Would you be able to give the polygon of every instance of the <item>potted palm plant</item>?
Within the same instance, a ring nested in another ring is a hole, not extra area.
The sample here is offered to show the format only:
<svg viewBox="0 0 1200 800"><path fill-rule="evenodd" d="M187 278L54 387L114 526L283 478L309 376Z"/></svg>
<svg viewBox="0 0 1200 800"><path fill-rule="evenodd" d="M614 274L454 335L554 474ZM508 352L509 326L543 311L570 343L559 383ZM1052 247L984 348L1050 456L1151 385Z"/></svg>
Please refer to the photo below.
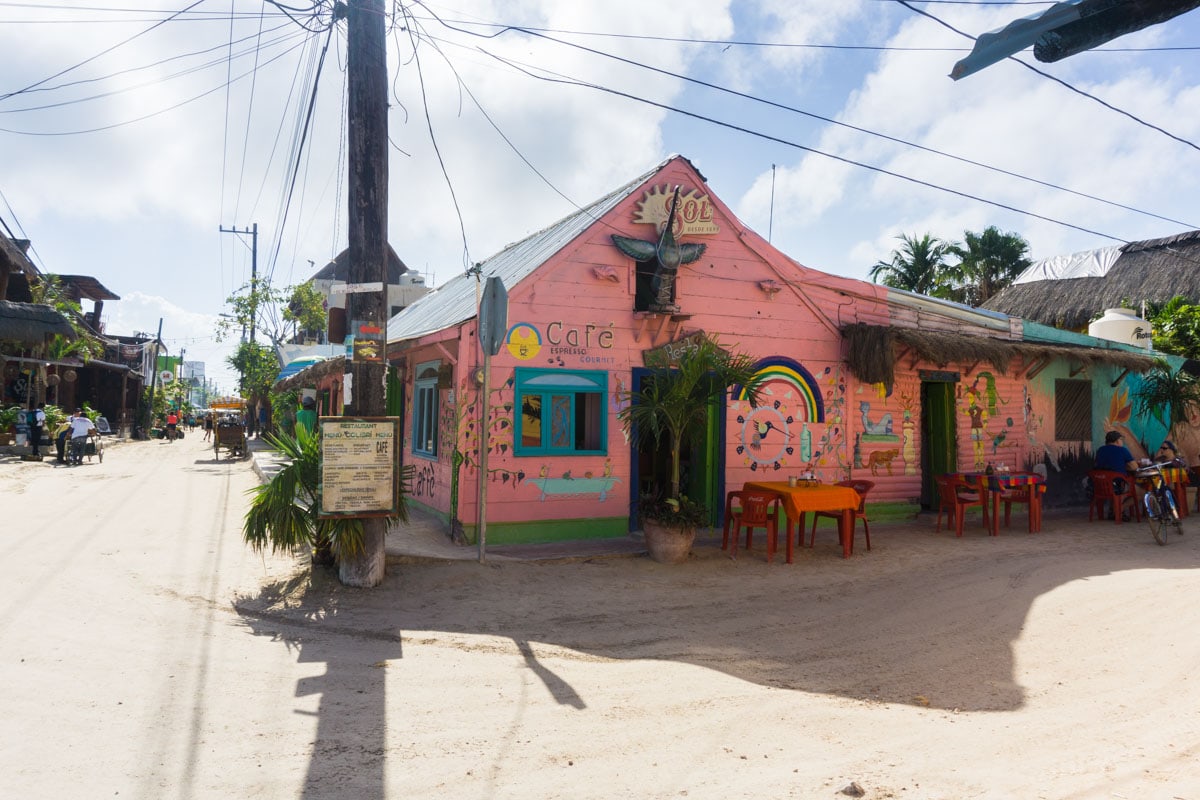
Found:
<svg viewBox="0 0 1200 800"><path fill-rule="evenodd" d="M643 446L666 447L669 453L670 475L669 486L655 487L638 500L638 515L650 557L664 563L677 563L686 559L694 541L697 528L707 523L709 509L681 493L680 477L683 448L697 432L704 429L710 405L734 384L744 387L751 404L757 403L760 378L756 376L755 359L746 354L726 350L714 339L698 337L689 341L676 358L670 360L663 349L647 355L647 366L652 371L643 380L639 388L626 394L624 407L618 415L627 432Z"/></svg>
<svg viewBox="0 0 1200 800"><path fill-rule="evenodd" d="M363 520L355 518L322 518L318 516L318 489L320 470L320 437L303 426L297 426L294 433L267 434L264 439L271 447L290 460L270 480L249 490L252 500L243 522L243 539L255 550L290 551L302 547L310 548L314 564L334 564L337 559L357 555L363 551ZM401 467L399 516L388 521L407 520L406 498L413 473L412 464Z"/></svg>

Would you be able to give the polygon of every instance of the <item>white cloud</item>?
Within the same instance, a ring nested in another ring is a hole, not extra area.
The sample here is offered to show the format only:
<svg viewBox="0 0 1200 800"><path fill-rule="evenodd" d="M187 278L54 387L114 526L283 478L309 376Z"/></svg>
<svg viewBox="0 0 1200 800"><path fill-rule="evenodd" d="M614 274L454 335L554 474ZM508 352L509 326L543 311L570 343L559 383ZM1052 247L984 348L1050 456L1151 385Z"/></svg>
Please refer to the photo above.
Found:
<svg viewBox="0 0 1200 800"><path fill-rule="evenodd" d="M961 52L717 46L669 40L703 38L904 48L964 47L965 39L897 4L703 0L688 4L461 0L429 7L460 29L472 21L545 29L542 37L510 31L487 39L455 31L423 15L418 21L429 38L419 48L424 97L406 37L390 38L389 115L390 150L389 238L404 262L443 281L465 268L458 210L474 262L575 210L677 152L691 158L736 213L788 254L813 267L859 277L894 247L897 233L925 233L952 239L991 224L1026 235L1037 257L1106 245L1110 241L685 117L636 99L682 109L1125 239L1177 233L1181 227L1006 177L638 68L639 63L681 73L865 128L1156 212L1190 224L1200 223L1200 197L1192 177L1199 154L1008 61L956 83L946 76ZM83 136L1 134L0 217L34 242L39 265L51 272L93 274L124 299L106 304L110 331L153 328L164 316L164 335L198 354L225 297L249 279L249 252L241 238L218 229L259 223L259 271L280 285L301 281L345 247L347 196L343 136L345 41L339 32L331 45L303 157L293 160L322 36L223 90L144 121ZM49 133L107 125L162 110L224 84L229 20L169 22L131 40L152 15L83 9L49 1L5 10L12 23L0 27L0 96L83 63L40 87L100 78L65 90L31 92L0 100L0 129ZM1041 69L1194 141L1200 138L1200 82L1179 53L1087 53ZM1012 8L940 6L933 11L972 35L993 29L1013 18ZM1188 43L1200 24L1188 15L1116 42L1122 47ZM626 94L631 97L531 77L487 54ZM239 0L235 37L254 36L263 3ZM15 109L130 88L99 100L36 112ZM267 16L265 39L304 34L280 15ZM424 119L426 99L436 140L459 205L455 209ZM627 58L633 65L545 39L552 37ZM241 58L230 71L235 77L254 63ZM209 374L225 369L215 347ZM477 110L464 85L480 100L492 123Z"/></svg>

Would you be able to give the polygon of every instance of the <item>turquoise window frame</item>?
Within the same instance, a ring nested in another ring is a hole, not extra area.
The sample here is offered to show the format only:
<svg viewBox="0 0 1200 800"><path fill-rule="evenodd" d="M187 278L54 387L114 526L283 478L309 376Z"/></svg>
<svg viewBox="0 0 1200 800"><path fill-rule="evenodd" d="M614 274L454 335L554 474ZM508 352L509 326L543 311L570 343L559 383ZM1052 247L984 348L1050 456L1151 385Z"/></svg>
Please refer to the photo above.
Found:
<svg viewBox="0 0 1200 800"><path fill-rule="evenodd" d="M438 426L440 398L437 386L437 377L440 361L420 363L415 372L413 395L413 432L411 450L415 456L436 460L438 456Z"/></svg>
<svg viewBox="0 0 1200 800"><path fill-rule="evenodd" d="M573 455L607 455L607 394L608 372L603 370L552 370L520 367L515 369L514 386L514 456ZM526 396L539 396L544 414L554 407L552 397L570 396L568 446L552 446L553 426L543 421L540 446L531 447L524 445L523 432L524 423L523 400ZM596 394L599 411L599 449L581 449L574 447L579 394Z"/></svg>

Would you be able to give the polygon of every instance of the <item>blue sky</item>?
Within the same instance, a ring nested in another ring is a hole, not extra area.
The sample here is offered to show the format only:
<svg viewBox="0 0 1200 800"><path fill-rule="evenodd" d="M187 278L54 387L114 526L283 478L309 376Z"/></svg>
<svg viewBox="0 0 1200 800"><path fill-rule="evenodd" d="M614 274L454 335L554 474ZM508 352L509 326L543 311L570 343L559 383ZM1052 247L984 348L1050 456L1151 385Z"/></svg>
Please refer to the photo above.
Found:
<svg viewBox="0 0 1200 800"><path fill-rule="evenodd" d="M934 21L890 0L698 0L688 3L451 0L407 6L413 38L397 28L390 37L390 240L402 259L435 285L679 152L691 159L741 219L806 266L860 279L907 232L953 239L991 224L1024 235L1039 258L1200 228L1200 68L1200 13L1190 13L1056 64L1040 64L1028 50L1017 57L1047 75L1008 60L955 83L947 75L971 42ZM171 352L207 362L209 375L233 383L213 331L225 297L249 280L249 248L222 228L259 225L259 269L280 287L303 281L345 246L344 28L329 41L304 150L296 145L325 33L309 34L272 4L249 0L0 2L0 219L34 244L35 263L47 272L92 274L123 298L105 305L110 332L153 331L160 317ZM913 3L959 30L978 35L1045 6L1030 4ZM777 107L786 107L1043 182L1035 183ZM702 80L749 97L704 87L638 65ZM883 174L872 167L980 198L976 200ZM675 108L754 132L738 131L662 108ZM507 30L502 25L537 29L541 36Z"/></svg>

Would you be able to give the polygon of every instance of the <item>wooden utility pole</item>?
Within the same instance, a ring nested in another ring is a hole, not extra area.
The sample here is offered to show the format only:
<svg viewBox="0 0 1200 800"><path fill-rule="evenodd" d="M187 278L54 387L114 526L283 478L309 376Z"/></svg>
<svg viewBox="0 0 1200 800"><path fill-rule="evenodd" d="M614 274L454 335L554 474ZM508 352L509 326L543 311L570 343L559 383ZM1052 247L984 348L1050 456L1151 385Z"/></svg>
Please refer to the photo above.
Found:
<svg viewBox="0 0 1200 800"><path fill-rule="evenodd" d="M249 318L250 341L254 343L258 300L257 257L258 224L255 222L252 229L247 227L244 231L239 231L236 226L227 229L222 226L218 227L221 233L251 234L252 267L250 289L250 309ZM246 327L244 324L242 336L244 343L246 335Z"/></svg>
<svg viewBox="0 0 1200 800"><path fill-rule="evenodd" d="M387 84L385 0L347 0L348 163L349 230L348 234L349 284L382 281L385 292L388 282L387 205L388 193ZM385 572L384 541L388 524L385 518L364 518L364 553L339 560L339 579L349 586L370 587L382 582ZM353 376L347 414L355 416L384 416L386 412L385 382L386 362L349 362L346 371ZM363 322L386 328L383 293L348 293L347 298L347 317L352 335Z"/></svg>
<svg viewBox="0 0 1200 800"><path fill-rule="evenodd" d="M163 318L160 319L154 345L153 368L151 388L148 405L145 413L142 419L143 433L143 438L149 438L148 434L153 422L153 404L157 388L158 378L158 361L162 330Z"/></svg>

